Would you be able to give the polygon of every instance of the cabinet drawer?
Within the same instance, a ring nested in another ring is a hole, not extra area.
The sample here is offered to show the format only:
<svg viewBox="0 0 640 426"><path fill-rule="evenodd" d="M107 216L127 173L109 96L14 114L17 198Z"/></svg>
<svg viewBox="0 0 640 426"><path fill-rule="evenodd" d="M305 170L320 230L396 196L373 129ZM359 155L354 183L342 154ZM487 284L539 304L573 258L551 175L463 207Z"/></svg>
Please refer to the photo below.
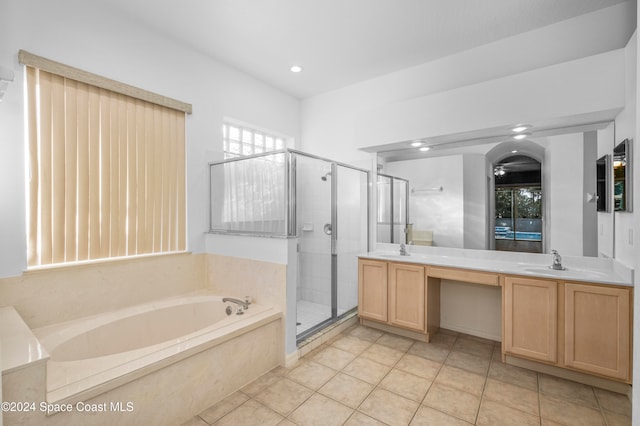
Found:
<svg viewBox="0 0 640 426"><path fill-rule="evenodd" d="M459 281L495 286L499 286L499 276L495 273L458 269L434 266L429 266L427 272L428 276L436 278L441 278Z"/></svg>

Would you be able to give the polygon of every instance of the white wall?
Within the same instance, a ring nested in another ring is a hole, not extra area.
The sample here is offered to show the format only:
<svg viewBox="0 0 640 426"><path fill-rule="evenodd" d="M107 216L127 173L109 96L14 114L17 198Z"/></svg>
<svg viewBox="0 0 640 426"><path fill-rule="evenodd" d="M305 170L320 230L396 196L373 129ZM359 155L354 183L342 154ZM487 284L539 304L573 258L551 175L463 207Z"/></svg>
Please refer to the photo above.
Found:
<svg viewBox="0 0 640 426"><path fill-rule="evenodd" d="M215 61L170 39L101 9L99 5L79 0L65 0L54 2L43 0L3 0L0 4L0 64L15 70L16 80L9 87L0 109L0 193L3 205L0 214L0 277L18 275L26 266L24 121L22 91L23 83L22 68L17 61L17 51L23 49L38 55L193 104L193 114L186 118L187 139L188 249L198 253L205 250L205 233L208 228L208 196L207 161L221 158L223 116L229 116L300 139L299 101L230 67Z"/></svg>
<svg viewBox="0 0 640 426"><path fill-rule="evenodd" d="M473 249L488 249L487 233L488 209L487 201L489 198L488 194L487 169L487 160L485 155L477 154L468 154L463 156L463 189L464 219L463 236L464 240L463 247Z"/></svg>
<svg viewBox="0 0 640 426"><path fill-rule="evenodd" d="M562 255L582 255L583 245L583 214L582 210L583 188L583 133L578 133L551 137L545 151L545 160L543 166L543 190L546 195L544 208L545 212L544 217L548 218L545 222L546 247L548 252L552 249L558 250Z"/></svg>
<svg viewBox="0 0 640 426"><path fill-rule="evenodd" d="M625 92L626 108L616 117L615 124L615 143L616 145L626 138L634 139L636 134L636 100L637 82L635 77L637 73L637 34L635 34L625 49L625 84L627 88ZM620 212L616 212L614 220L615 232L614 240L615 246L615 258L631 268L634 264L634 215L637 215L638 198L634 197L634 211L637 213ZM638 139L633 141L634 156L638 157ZM637 166L634 170L634 182L638 182L639 173Z"/></svg>
<svg viewBox="0 0 640 426"><path fill-rule="evenodd" d="M633 11L635 6L632 1L616 6L492 43L432 62L366 81L307 99L302 102L302 149L344 161L361 160L366 164L367 154L358 151L358 147L378 144L380 140L387 142L410 139L407 135L420 133L417 137L429 136L429 125L434 124L434 116L419 114L416 118L425 124L413 132L403 128L402 117L382 117L384 123L390 122L399 132L391 135L385 132L377 134L375 118L362 119L382 106L503 77L608 51L624 45L634 29ZM454 109L443 111L442 104L436 103L434 109L438 118L445 112L459 120L458 108L463 108L466 98L461 103L450 105ZM609 79L597 69L592 70L609 92ZM579 69L569 80L570 84L575 77L585 74L592 75L589 67ZM465 125L458 120L456 131ZM443 127L435 123L434 129ZM448 125L452 120L444 120Z"/></svg>

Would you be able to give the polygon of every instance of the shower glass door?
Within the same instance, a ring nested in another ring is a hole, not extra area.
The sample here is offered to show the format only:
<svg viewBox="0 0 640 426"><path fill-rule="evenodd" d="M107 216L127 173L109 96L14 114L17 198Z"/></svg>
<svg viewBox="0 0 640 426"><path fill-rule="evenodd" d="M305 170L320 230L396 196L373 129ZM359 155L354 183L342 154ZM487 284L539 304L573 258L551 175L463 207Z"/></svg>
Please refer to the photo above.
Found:
<svg viewBox="0 0 640 426"><path fill-rule="evenodd" d="M295 153L296 233L298 240L297 323L297 335L300 340L331 323L344 314L357 307L357 255L366 252L368 247L368 175L366 171L315 157Z"/></svg>
<svg viewBox="0 0 640 426"><path fill-rule="evenodd" d="M368 251L368 174L360 170L336 164L337 179L335 193L335 207L334 211L336 227L334 231L333 280L335 287L335 314L339 316L357 307L358 299L358 273L357 256Z"/></svg>
<svg viewBox="0 0 640 426"><path fill-rule="evenodd" d="M296 228L298 243L297 311L297 335L300 336L332 318L332 295L332 187L335 174L332 170L332 163L312 157L294 154L295 166Z"/></svg>

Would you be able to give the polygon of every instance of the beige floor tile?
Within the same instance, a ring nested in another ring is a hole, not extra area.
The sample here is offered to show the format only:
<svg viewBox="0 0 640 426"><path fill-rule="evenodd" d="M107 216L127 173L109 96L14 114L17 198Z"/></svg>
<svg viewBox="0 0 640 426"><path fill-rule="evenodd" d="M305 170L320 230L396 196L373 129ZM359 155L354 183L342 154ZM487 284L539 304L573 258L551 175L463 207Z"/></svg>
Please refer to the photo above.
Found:
<svg viewBox="0 0 640 426"><path fill-rule="evenodd" d="M458 337L458 338L452 348L452 351L458 351L483 358L489 358L492 356L494 347L492 343L485 343L470 339L466 338Z"/></svg>
<svg viewBox="0 0 640 426"><path fill-rule="evenodd" d="M490 358L484 358L457 351L452 351L446 359L445 364L472 372L486 377L490 364Z"/></svg>
<svg viewBox="0 0 640 426"><path fill-rule="evenodd" d="M451 349L457 338L456 336L449 334L438 333L430 339L432 340L429 343L429 344L443 347L447 349Z"/></svg>
<svg viewBox="0 0 640 426"><path fill-rule="evenodd" d="M523 387L534 391L538 391L538 382L537 373L525 369L500 362L492 361L489 370L488 377L494 379L507 383Z"/></svg>
<svg viewBox="0 0 640 426"><path fill-rule="evenodd" d="M375 343L363 352L360 356L388 366L392 366L396 364L398 360L400 360L404 354L403 352Z"/></svg>
<svg viewBox="0 0 640 426"><path fill-rule="evenodd" d="M598 405L593 388L589 386L575 382L555 377L543 374L539 374L539 380L540 392L549 395L561 398L582 405L597 409Z"/></svg>
<svg viewBox="0 0 640 426"><path fill-rule="evenodd" d="M561 424L570 425L578 424L582 426L600 426L605 424L604 420L599 410L597 410L581 405L540 393L540 402L541 418L548 419Z"/></svg>
<svg viewBox="0 0 640 426"><path fill-rule="evenodd" d="M541 421L542 426L568 426L551 420L542 418Z"/></svg>
<svg viewBox="0 0 640 426"><path fill-rule="evenodd" d="M220 419L216 424L218 426L235 426L239 425L248 426L263 426L276 425L283 420L282 416L265 406L254 400L249 400Z"/></svg>
<svg viewBox="0 0 640 426"><path fill-rule="evenodd" d="M449 354L449 349L443 347L438 345L422 342L415 342L408 351L408 353L417 356L432 360L440 363L444 362Z"/></svg>
<svg viewBox="0 0 640 426"><path fill-rule="evenodd" d="M287 419L283 419L277 426L297 426L295 423Z"/></svg>
<svg viewBox="0 0 640 426"><path fill-rule="evenodd" d="M387 333L386 333L376 341L376 345L377 344L383 345L402 352L406 352L413 344L415 340L405 337L395 335Z"/></svg>
<svg viewBox="0 0 640 426"><path fill-rule="evenodd" d="M378 383L390 371L391 367L384 365L363 357L358 357L343 369L342 372L374 385Z"/></svg>
<svg viewBox="0 0 640 426"><path fill-rule="evenodd" d="M385 424L368 416L356 411L353 414L345 424L345 426L385 426Z"/></svg>
<svg viewBox="0 0 640 426"><path fill-rule="evenodd" d="M321 351L314 355L311 359L314 361L334 369L339 370L341 369L349 363L355 358L355 355L349 352L341 350L331 346L327 346Z"/></svg>
<svg viewBox="0 0 640 426"><path fill-rule="evenodd" d="M210 424L215 422L226 414L247 401L250 398L242 392L236 392L205 410L199 414L200 417Z"/></svg>
<svg viewBox="0 0 640 426"><path fill-rule="evenodd" d="M353 408L357 408L364 399L370 394L374 387L374 386L356 378L343 373L339 373L323 386L318 392L333 399Z"/></svg>
<svg viewBox="0 0 640 426"><path fill-rule="evenodd" d="M288 378L297 382L311 389L317 390L319 388L332 378L338 371L313 361L305 361L289 372L287 376Z"/></svg>
<svg viewBox="0 0 640 426"><path fill-rule="evenodd" d="M385 377L378 386L381 388L388 390L406 398L413 400L417 402L421 402L430 386L432 381L397 369L392 369Z"/></svg>
<svg viewBox="0 0 640 426"><path fill-rule="evenodd" d="M533 415L537 417L540 415L539 410L539 403L538 392L533 391L517 386L492 379L488 379L486 385L484 393L484 399L489 399L495 402L509 406L513 408Z"/></svg>
<svg viewBox="0 0 640 426"><path fill-rule="evenodd" d="M349 335L343 335L338 339L334 341L331 345L332 346L345 351L358 355L370 346L371 346L372 342L365 340Z"/></svg>
<svg viewBox="0 0 640 426"><path fill-rule="evenodd" d="M515 425L522 426L540 426L540 418L531 414L526 413L490 400L483 399L480 408L476 425L481 426L511 426Z"/></svg>
<svg viewBox="0 0 640 426"><path fill-rule="evenodd" d="M181 424L183 425L180 426L209 426L209 423L205 422L204 420L197 416L196 416Z"/></svg>
<svg viewBox="0 0 640 426"><path fill-rule="evenodd" d="M350 335L364 340L372 342L372 343L379 339L383 334L383 332L368 327L362 326L358 326L347 333Z"/></svg>
<svg viewBox="0 0 640 426"><path fill-rule="evenodd" d="M265 389L254 397L254 399L282 415L286 416L312 395L313 392L307 388L297 383L285 378Z"/></svg>
<svg viewBox="0 0 640 426"><path fill-rule="evenodd" d="M476 417L480 403L480 397L463 391L438 384L433 384L429 390L423 404L430 407L471 423L475 422Z"/></svg>
<svg viewBox="0 0 640 426"><path fill-rule="evenodd" d="M388 391L381 389L375 389L372 393L362 404L358 410L375 419L391 425L406 425L410 422L418 407L419 403L402 397Z"/></svg>
<svg viewBox="0 0 640 426"><path fill-rule="evenodd" d="M265 374L252 382L241 389L242 392L250 396L254 396L269 386L280 380L282 376L271 371Z"/></svg>
<svg viewBox="0 0 640 426"><path fill-rule="evenodd" d="M431 360L407 353L398 362L394 367L395 368L402 370L427 379L434 379L442 367L442 364Z"/></svg>
<svg viewBox="0 0 640 426"><path fill-rule="evenodd" d="M412 426L467 426L471 424L429 407L422 405L417 412L410 424Z"/></svg>
<svg viewBox="0 0 640 426"><path fill-rule="evenodd" d="M603 410L631 417L632 407L630 399L625 395L620 394L596 388L594 388L598 400Z"/></svg>
<svg viewBox="0 0 640 426"><path fill-rule="evenodd" d="M293 422L301 426L339 426L345 423L352 413L352 409L322 395L316 393L307 400L292 413L289 417Z"/></svg>
<svg viewBox="0 0 640 426"><path fill-rule="evenodd" d="M630 416L625 416L620 414L604 411L604 416L606 420L608 426L632 426L632 420Z"/></svg>
<svg viewBox="0 0 640 426"><path fill-rule="evenodd" d="M434 383L437 383L464 391L479 396L483 393L486 377L454 367L445 365L440 371Z"/></svg>

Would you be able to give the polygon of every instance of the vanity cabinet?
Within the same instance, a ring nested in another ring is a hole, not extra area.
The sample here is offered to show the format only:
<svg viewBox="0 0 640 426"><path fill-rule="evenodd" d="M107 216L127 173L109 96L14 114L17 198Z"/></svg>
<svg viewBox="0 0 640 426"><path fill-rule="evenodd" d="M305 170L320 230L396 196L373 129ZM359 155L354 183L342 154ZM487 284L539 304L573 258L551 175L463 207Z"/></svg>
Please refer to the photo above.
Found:
<svg viewBox="0 0 640 426"><path fill-rule="evenodd" d="M527 278L512 276L505 277L503 293L504 301L503 306L504 342L505 352L526 357L532 359L555 363L557 359L557 319L558 315L557 302L557 281Z"/></svg>
<svg viewBox="0 0 640 426"><path fill-rule="evenodd" d="M583 372L631 383L631 289L602 285L528 278L517 276L505 276L503 295L504 352L509 355L521 357Z"/></svg>
<svg viewBox="0 0 640 426"><path fill-rule="evenodd" d="M370 319L376 321L387 322L388 316L388 272L387 262L374 260L359 259L358 266L359 270L358 279L358 315L362 318Z"/></svg>
<svg viewBox="0 0 640 426"><path fill-rule="evenodd" d="M426 331L425 310L425 268L422 266L398 263L390 263L388 268L389 280L389 324L420 332Z"/></svg>
<svg viewBox="0 0 640 426"><path fill-rule="evenodd" d="M604 376L629 381L630 377L631 301L631 289L573 283L564 283L564 366Z"/></svg>
<svg viewBox="0 0 640 426"><path fill-rule="evenodd" d="M439 281L430 280L427 273L428 267L414 264L366 259L359 259L359 298L358 313L362 324L409 337L422 340L429 341L429 335L436 332L439 326L440 316L439 306L440 300L440 285Z"/></svg>

